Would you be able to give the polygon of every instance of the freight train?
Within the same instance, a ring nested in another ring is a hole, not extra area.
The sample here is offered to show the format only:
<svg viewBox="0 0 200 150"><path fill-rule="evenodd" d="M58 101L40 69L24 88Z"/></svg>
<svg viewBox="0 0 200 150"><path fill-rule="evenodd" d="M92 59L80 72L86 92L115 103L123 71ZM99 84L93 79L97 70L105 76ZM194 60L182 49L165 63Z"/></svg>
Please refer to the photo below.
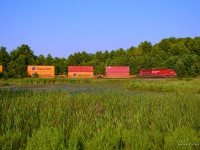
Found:
<svg viewBox="0 0 200 150"><path fill-rule="evenodd" d="M152 69L146 70L148 69L141 69L139 75L140 78L157 78L155 77L160 78L164 78L162 77L166 78L171 77L176 77L177 75L175 71L171 69Z"/></svg>
<svg viewBox="0 0 200 150"><path fill-rule="evenodd" d="M93 66L68 66L68 78L133 78L137 77L142 78L161 78L176 77L177 75L175 71L171 69L141 69L139 73L139 75L130 75L130 67L128 66L107 66L105 69L105 75L94 75L94 70ZM36 72L41 78L48 78L46 77L52 78L55 76L54 73L54 66L28 66L28 74L29 76L33 76Z"/></svg>

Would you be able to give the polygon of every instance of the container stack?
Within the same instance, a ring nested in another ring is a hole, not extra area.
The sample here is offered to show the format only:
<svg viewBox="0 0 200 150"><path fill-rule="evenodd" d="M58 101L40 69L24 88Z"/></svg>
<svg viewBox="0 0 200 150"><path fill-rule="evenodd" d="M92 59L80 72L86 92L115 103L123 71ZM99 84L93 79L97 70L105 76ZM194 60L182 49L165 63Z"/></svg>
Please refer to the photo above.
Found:
<svg viewBox="0 0 200 150"><path fill-rule="evenodd" d="M92 78L94 77L94 73L93 66L68 66L68 78Z"/></svg>
<svg viewBox="0 0 200 150"><path fill-rule="evenodd" d="M28 76L35 76L33 75L38 74L39 76L39 78L53 78L55 74L55 71L54 66L28 66Z"/></svg>
<svg viewBox="0 0 200 150"><path fill-rule="evenodd" d="M129 66L107 66L106 69L106 78L129 78L130 72Z"/></svg>

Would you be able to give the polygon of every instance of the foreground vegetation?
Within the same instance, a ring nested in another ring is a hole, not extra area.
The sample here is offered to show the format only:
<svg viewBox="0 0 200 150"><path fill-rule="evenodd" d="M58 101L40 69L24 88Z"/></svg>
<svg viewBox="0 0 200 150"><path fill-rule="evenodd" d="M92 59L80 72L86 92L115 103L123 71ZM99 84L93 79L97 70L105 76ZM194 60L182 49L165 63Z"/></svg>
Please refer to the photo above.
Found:
<svg viewBox="0 0 200 150"><path fill-rule="evenodd" d="M70 89L44 90L35 90L20 88L17 90L13 90L8 87L2 88L0 92L0 149L87 149L125 149L129 150L136 149L199 149L200 145L200 96L199 89L200 81L196 80L122 80L92 80L80 79L74 81L73 85L76 92L70 92ZM72 80L66 80L65 85L71 85ZM30 81L21 80L21 85L29 83ZM31 81L39 84L37 79ZM82 87L83 91L75 87ZM44 81L42 78L40 81Z"/></svg>
<svg viewBox="0 0 200 150"><path fill-rule="evenodd" d="M64 78L27 78L15 79L12 78L8 79L1 79L0 82L0 86L4 87L5 86L13 86L18 85L16 86L31 85L54 85L71 84L77 83L79 84L90 83L90 84L110 83L123 83L129 81L129 79L82 79Z"/></svg>

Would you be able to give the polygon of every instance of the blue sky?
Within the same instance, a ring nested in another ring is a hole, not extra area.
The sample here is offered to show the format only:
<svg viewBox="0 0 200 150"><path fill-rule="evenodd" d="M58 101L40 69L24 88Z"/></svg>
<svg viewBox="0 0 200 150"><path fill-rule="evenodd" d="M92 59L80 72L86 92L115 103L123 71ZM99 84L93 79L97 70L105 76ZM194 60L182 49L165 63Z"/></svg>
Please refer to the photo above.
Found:
<svg viewBox="0 0 200 150"><path fill-rule="evenodd" d="M23 44L28 44L37 56L38 55L42 54L46 56L50 54L54 57L63 57L67 58L69 55L79 51L80 52L85 51L89 53L94 53L99 50L103 51L107 50L109 51L121 48L127 49L132 46L138 46L141 42L148 41L154 44L160 42L163 38L176 37L191 37L200 36L200 0L95 0L57 0L59 1L49 0L2 0L0 3L1 8L0 19L0 46L6 47L8 52Z"/></svg>

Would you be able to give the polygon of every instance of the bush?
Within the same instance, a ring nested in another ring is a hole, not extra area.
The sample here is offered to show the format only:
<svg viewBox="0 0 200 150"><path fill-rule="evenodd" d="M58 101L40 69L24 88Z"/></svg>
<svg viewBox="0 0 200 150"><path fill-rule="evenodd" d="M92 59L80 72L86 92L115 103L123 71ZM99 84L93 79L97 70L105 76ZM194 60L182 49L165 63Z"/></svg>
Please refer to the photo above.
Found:
<svg viewBox="0 0 200 150"><path fill-rule="evenodd" d="M39 78L39 74L37 73L33 73L35 74L31 77L35 78Z"/></svg>

